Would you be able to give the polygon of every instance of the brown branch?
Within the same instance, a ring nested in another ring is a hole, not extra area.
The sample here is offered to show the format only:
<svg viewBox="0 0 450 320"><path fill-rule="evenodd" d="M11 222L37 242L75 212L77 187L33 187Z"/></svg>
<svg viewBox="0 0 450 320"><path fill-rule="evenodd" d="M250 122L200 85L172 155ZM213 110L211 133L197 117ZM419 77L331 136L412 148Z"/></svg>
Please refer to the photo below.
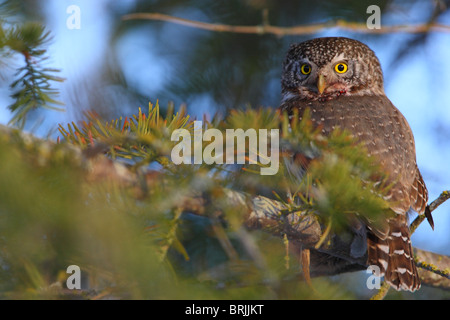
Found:
<svg viewBox="0 0 450 320"><path fill-rule="evenodd" d="M414 252L416 261L416 265L419 267L419 274L422 281L425 285L446 289L450 291L450 257L414 248Z"/></svg>
<svg viewBox="0 0 450 320"><path fill-rule="evenodd" d="M429 205L428 206L430 213L433 212L433 211L447 200L450 199L450 191L446 190L441 193L440 196ZM425 220L426 216L427 215L420 215L411 223L410 227L410 231L412 235L416 230L419 225Z"/></svg>
<svg viewBox="0 0 450 320"><path fill-rule="evenodd" d="M294 35L306 35L318 33L324 29L333 28L339 28L343 30L364 33L384 34L401 32L406 33L425 33L430 31L441 32L450 32L450 26L437 23L430 23L411 25L399 25L383 26L379 29L369 29L365 23L348 22L343 20L338 20L331 22L307 25L300 25L288 27L273 26L265 22L261 25L254 26L232 25L209 23L181 18L159 13L134 13L123 16L122 20L126 21L133 20L152 20L168 22L199 29L215 32L226 32L246 34L258 34L256 35L271 34L280 37Z"/></svg>

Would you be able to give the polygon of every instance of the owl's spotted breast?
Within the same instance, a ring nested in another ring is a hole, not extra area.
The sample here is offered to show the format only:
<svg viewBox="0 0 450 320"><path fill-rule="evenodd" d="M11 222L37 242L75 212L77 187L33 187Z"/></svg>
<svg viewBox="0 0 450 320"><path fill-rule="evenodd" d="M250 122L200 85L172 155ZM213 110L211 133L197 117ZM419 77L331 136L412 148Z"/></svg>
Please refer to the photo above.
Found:
<svg viewBox="0 0 450 320"><path fill-rule="evenodd" d="M393 189L394 194L388 195L396 199L389 199L398 205L393 210L406 212L410 208L409 190L413 184L416 177L417 167L415 157L415 146L412 132L405 118L386 96L365 96L361 97L351 96L344 96L337 99L324 102L300 100L290 100L281 105L279 109L287 111L290 116L296 109L301 118L306 109L310 110L311 121L321 128L323 134L328 135L336 128L349 131L359 141L365 143L369 155L375 157L380 164L390 175L391 182L398 181L397 187Z"/></svg>

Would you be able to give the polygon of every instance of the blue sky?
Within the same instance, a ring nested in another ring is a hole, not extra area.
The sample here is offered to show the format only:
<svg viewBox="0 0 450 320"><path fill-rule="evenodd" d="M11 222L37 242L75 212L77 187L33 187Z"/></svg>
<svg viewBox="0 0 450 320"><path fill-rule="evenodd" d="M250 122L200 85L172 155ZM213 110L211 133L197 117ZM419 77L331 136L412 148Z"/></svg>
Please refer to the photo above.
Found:
<svg viewBox="0 0 450 320"><path fill-rule="evenodd" d="M394 57L394 48L410 35L400 33L385 38L384 42L367 40L364 35L345 33L339 30L330 29L317 36L336 35L352 37L363 41L375 51L381 62L385 76L385 90L387 95L408 120L415 136L418 164L428 188L432 201L443 191L450 188L450 58L450 33L434 32L422 47L398 65L392 65ZM95 78L96 67L108 53L112 22L109 16L104 14L105 6L111 2L107 0L43 0L47 28L51 30L54 38L49 48L50 64L62 70L61 76L68 78L60 87L61 93L60 100L66 101L72 93L72 85L85 78ZM125 37L117 43L118 61L123 64L126 76L144 91L149 86L164 86L164 73L170 69L165 60L150 50L155 40L150 38L137 41L135 37ZM446 203L434 212L435 232L425 222L413 236L413 245L420 248L450 255L450 203ZM69 123L78 112L73 105L67 105L67 112L46 112L42 114L43 124L34 134L45 136L50 128L54 128L60 123ZM382 17L382 24L418 22L416 17L424 10L429 10L430 1L425 2L400 13ZM67 16L66 8L74 3L81 8L81 30L69 30L66 25ZM199 114L209 111L211 101L206 97L202 97L197 101ZM0 123L7 123L12 116L3 107L0 111ZM0 86L0 98L4 106L8 102L8 89ZM127 6L133 4L129 1L115 1L113 5ZM440 22L450 25L450 18L447 14ZM143 69L143 61L153 61ZM146 44L142 50L140 44Z"/></svg>

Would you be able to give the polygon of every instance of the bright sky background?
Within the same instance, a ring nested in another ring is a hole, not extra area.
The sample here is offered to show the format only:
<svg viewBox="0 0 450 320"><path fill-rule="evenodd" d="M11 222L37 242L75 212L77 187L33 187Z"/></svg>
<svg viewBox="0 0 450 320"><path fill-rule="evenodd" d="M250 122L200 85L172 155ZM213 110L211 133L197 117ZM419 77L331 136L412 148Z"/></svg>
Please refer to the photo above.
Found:
<svg viewBox="0 0 450 320"><path fill-rule="evenodd" d="M386 94L408 120L415 136L418 164L428 188L432 201L443 191L450 188L450 58L450 33L433 33L428 41L412 56L406 59L393 70L389 70L394 57L391 48L395 48L401 39L410 35L400 34L391 37L385 42L365 42L361 35L348 34L335 30L329 30L319 36L348 36L362 40L375 51L381 62L385 76L385 84ZM71 86L81 79L95 76L92 72L108 53L109 38L112 31L110 17L103 13L104 7L110 0L47 0L42 2L45 6L48 29L52 32L54 39L49 47L50 64L54 67L62 69L61 76L68 79L60 86L61 92L60 100L65 101L71 93ZM123 64L130 66L124 74L143 87L163 85L157 81L167 69L164 58L154 55L150 50L153 39L142 39L145 43L145 50L140 50L135 39L126 37L119 44L118 55ZM425 222L413 236L413 243L416 247L450 255L450 203L446 203L434 212L435 228L434 233ZM45 136L50 128L55 128L60 123L66 123L72 120L76 111L69 106L66 112L45 112L43 124L34 134ZM69 30L66 25L67 16L66 8L74 3L81 8L81 30ZM403 23L415 22L414 17L426 8L428 1L423 4L409 9L408 13L401 12ZM0 122L6 124L12 116L3 107L0 111ZM7 104L8 89L0 86L0 100L3 105ZM208 98L198 100L200 112L208 111ZM150 73L132 66L145 66L144 61L154 61L146 68L152 68ZM398 17L382 16L382 23L390 24L391 19L398 23ZM134 2L130 1L114 1L114 5L127 6ZM450 18L447 14L441 22L450 25Z"/></svg>

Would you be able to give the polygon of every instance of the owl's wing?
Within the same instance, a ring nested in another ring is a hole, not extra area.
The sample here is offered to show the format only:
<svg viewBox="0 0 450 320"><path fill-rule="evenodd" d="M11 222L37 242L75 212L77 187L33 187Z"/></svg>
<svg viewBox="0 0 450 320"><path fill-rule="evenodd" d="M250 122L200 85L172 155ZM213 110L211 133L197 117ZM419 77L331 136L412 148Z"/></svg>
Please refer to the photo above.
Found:
<svg viewBox="0 0 450 320"><path fill-rule="evenodd" d="M415 211L420 214L424 213L427 205L428 199L428 193L424 183L423 179L419 170L417 169L416 171L416 175L412 186L411 187L410 195L411 203L411 208Z"/></svg>
<svg viewBox="0 0 450 320"><path fill-rule="evenodd" d="M417 168L416 172L416 176L410 192L411 208L415 211L420 214L425 214L426 218L432 229L434 230L434 223L432 215L430 210L427 205L428 201L428 192L425 186L423 179L419 170Z"/></svg>

